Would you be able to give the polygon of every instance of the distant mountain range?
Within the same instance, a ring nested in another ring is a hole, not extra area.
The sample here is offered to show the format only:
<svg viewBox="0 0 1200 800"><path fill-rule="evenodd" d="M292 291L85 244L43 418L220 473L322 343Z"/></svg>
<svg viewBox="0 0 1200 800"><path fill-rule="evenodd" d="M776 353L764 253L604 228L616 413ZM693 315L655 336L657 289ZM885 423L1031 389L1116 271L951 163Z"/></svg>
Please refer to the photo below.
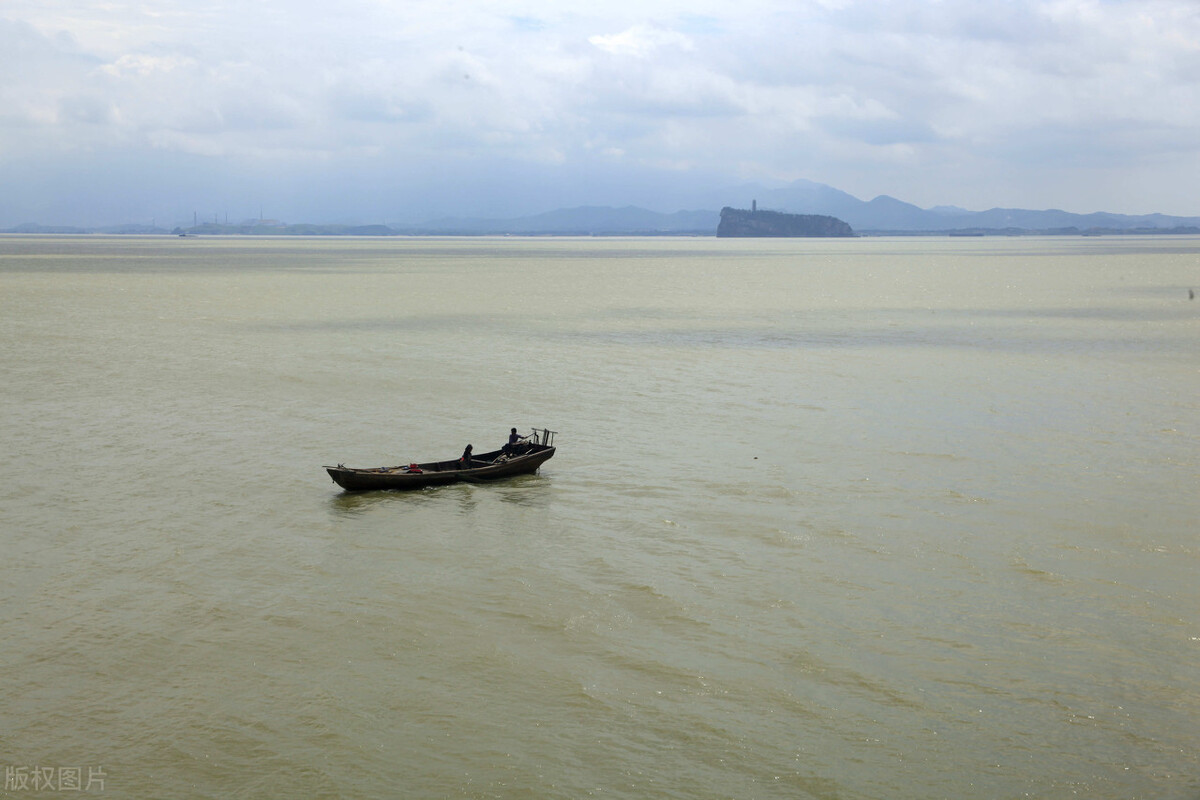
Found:
<svg viewBox="0 0 1200 800"><path fill-rule="evenodd" d="M1087 214L1077 214L1055 209L1037 211L1033 210L998 208L976 212L954 207L942 206L926 209L883 195L866 202L832 187L807 181L797 181L785 188L763 191L758 198L759 208L776 208L793 213L817 213L835 216L847 222L858 232L893 232L897 233L985 231L1069 232L1071 228L1080 231L1123 231L1144 230L1156 232L1180 228L1196 228L1200 234L1200 217L1176 217L1159 214L1127 215L1100 212Z"/></svg>
<svg viewBox="0 0 1200 800"><path fill-rule="evenodd" d="M943 205L926 209L883 195L866 202L827 185L801 180L777 189L751 184L714 192L701 201L716 205L749 208L755 200L759 209L798 214L832 216L849 224L857 234L917 235L922 234L1024 234L1177 233L1200 234L1200 217L1178 217L1159 214L1131 215L1104 213L1076 214L1059 210L992 209L979 212ZM0 233L100 233L229 235L533 235L715 235L720 218L719 209L662 213L631 206L622 208L583 206L516 218L442 218L415 225L377 225L291 224L257 221L228 225L212 223L170 231L142 224L89 229L25 224Z"/></svg>
<svg viewBox="0 0 1200 800"><path fill-rule="evenodd" d="M846 221L858 234L981 233L1159 233L1172 232L1200 234L1200 217L1178 217L1159 214L1129 215L1106 213L1076 214L1059 210L993 209L977 212L946 205L926 209L883 195L866 202L827 185L801 180L782 188L770 189L754 185L742 186L728 191L726 204L748 208L755 200L760 210L830 216ZM580 207L513 219L439 219L408 229L412 233L575 234L714 234L720 219L720 210L679 211L669 215L638 208Z"/></svg>

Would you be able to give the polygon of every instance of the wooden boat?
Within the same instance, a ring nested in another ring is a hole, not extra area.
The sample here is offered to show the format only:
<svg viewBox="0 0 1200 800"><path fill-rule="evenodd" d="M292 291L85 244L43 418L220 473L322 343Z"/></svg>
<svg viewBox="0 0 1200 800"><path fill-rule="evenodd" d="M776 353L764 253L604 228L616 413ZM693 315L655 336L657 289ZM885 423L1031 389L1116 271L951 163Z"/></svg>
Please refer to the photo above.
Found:
<svg viewBox="0 0 1200 800"><path fill-rule="evenodd" d="M469 465L464 466L461 460L415 463L404 466L372 468L352 468L342 465L324 467L333 481L347 491L363 491L397 489L416 489L464 481L475 482L491 481L534 472L555 454L553 439L556 432L543 429L535 429L528 438L507 452L507 448L472 456Z"/></svg>

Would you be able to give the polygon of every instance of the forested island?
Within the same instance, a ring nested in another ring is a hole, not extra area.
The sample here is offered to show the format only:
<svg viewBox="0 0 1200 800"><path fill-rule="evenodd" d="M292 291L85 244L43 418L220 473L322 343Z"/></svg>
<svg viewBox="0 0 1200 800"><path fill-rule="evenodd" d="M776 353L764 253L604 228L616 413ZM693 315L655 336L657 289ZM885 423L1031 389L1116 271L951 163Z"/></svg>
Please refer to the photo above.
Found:
<svg viewBox="0 0 1200 800"><path fill-rule="evenodd" d="M833 216L792 214L758 209L755 203L750 210L725 207L720 211L720 221L716 232L717 237L854 237L855 233L849 224Z"/></svg>

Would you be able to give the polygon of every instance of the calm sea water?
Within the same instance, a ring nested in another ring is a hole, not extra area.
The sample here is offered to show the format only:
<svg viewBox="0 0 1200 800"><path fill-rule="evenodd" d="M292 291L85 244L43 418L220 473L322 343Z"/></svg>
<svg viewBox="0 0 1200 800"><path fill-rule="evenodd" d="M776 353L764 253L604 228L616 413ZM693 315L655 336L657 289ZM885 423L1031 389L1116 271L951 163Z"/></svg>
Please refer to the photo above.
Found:
<svg viewBox="0 0 1200 800"><path fill-rule="evenodd" d="M690 239L237 239L0 237L0 439L8 456L0 493L0 758L7 797L66 793L77 778L90 795L119 797L812 798L1200 798L1200 301L1200 238L740 240ZM408 493L341 494L321 465L381 466L500 446L511 426L556 429L560 452L534 477Z"/></svg>

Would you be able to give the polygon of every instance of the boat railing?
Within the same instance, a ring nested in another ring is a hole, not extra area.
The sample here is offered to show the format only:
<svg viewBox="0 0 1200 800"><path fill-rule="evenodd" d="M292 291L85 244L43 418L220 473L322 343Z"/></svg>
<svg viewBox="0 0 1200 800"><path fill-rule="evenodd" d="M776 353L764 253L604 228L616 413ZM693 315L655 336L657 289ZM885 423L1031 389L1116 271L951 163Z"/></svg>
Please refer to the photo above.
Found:
<svg viewBox="0 0 1200 800"><path fill-rule="evenodd" d="M553 446L554 437L557 432L546 429L541 429L533 428L530 440L534 443L549 447Z"/></svg>

